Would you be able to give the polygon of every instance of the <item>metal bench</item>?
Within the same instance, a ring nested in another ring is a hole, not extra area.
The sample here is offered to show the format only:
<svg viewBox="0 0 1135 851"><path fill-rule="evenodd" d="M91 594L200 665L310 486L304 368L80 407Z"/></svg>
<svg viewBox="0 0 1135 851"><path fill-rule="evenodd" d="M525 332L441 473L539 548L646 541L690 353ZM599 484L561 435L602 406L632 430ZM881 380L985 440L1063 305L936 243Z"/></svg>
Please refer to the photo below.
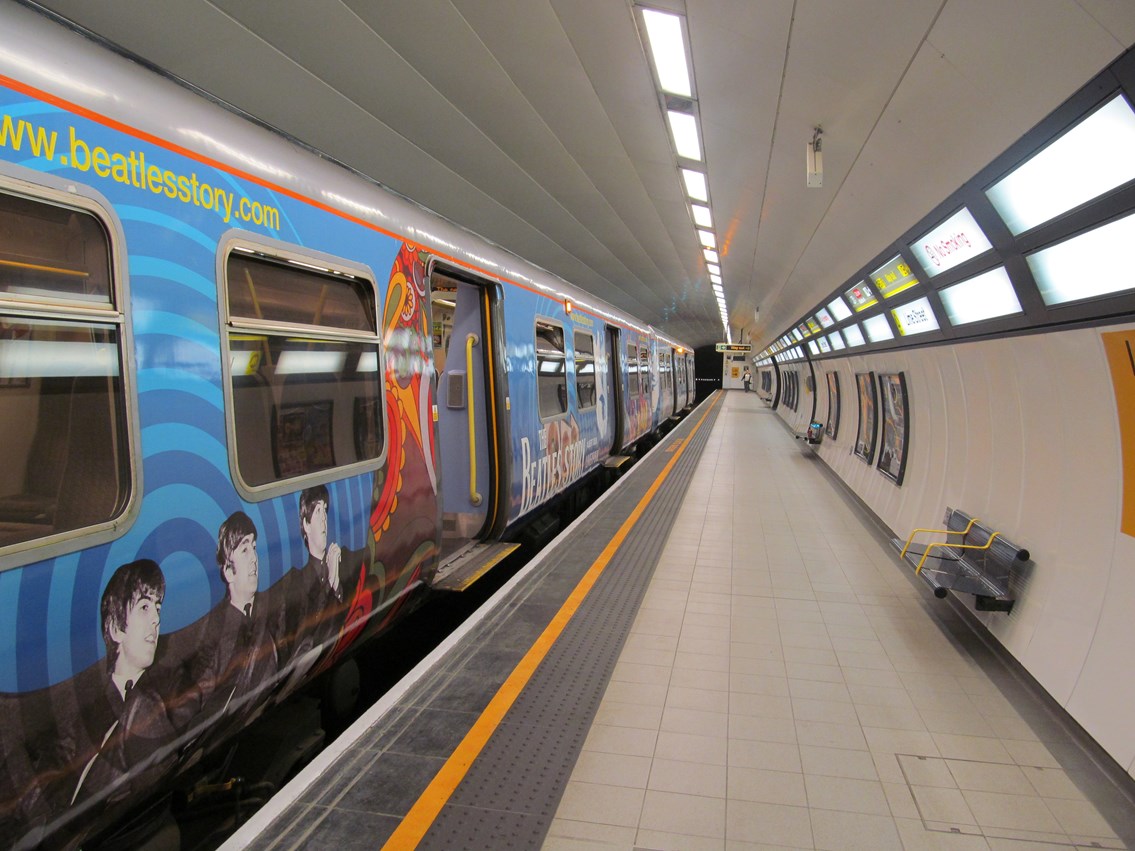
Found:
<svg viewBox="0 0 1135 851"><path fill-rule="evenodd" d="M977 610L985 611L1010 612L1014 602L1010 590L1010 580L1014 563L1030 560L1029 551L1018 546L965 512L947 507L943 529L915 529L904 543L896 538L891 541L900 551L903 558L915 567L915 571L932 589L936 597L944 599L949 591L975 594ZM919 534L945 535L945 540L926 543L914 543Z"/></svg>

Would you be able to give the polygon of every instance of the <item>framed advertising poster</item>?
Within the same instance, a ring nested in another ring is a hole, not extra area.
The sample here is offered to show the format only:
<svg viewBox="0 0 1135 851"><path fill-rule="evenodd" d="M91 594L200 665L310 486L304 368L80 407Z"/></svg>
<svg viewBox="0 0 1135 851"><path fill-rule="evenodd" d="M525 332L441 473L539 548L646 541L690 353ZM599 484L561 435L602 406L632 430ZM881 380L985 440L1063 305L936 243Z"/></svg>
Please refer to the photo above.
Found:
<svg viewBox="0 0 1135 851"><path fill-rule="evenodd" d="M897 374L879 374L879 385L882 420L882 435L877 469L901 486L904 476L908 434L907 401L905 374L901 372Z"/></svg>
<svg viewBox="0 0 1135 851"><path fill-rule="evenodd" d="M869 464L873 463L877 428L876 423L876 395L875 376L873 372L855 374L856 378L859 403L859 419L854 454L862 458Z"/></svg>
<svg viewBox="0 0 1135 851"><path fill-rule="evenodd" d="M831 439L835 440L838 433L841 401L840 396L839 375L834 372L827 372L826 376L828 391L828 414L825 432Z"/></svg>

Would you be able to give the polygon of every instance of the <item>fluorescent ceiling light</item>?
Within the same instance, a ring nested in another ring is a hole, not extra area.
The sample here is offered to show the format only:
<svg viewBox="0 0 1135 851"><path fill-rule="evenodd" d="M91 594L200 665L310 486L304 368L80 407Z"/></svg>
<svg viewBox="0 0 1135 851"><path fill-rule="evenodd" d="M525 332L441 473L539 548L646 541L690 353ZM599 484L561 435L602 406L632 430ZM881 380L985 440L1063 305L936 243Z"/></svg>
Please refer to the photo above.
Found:
<svg viewBox="0 0 1135 851"><path fill-rule="evenodd" d="M692 90L690 74L686 61L685 45L679 16L651 9L644 9L642 15L659 84L663 91L692 98Z"/></svg>
<svg viewBox="0 0 1135 851"><path fill-rule="evenodd" d="M378 356L376 351L363 351L360 355L356 370L358 372L378 372Z"/></svg>
<svg viewBox="0 0 1135 851"><path fill-rule="evenodd" d="M703 253L706 259L710 262L718 263L718 256L717 252L709 248L704 248Z"/></svg>
<svg viewBox="0 0 1135 851"><path fill-rule="evenodd" d="M86 341L21 339L0 341L0 377L8 384L19 386L28 378L92 376L106 377L119 375L118 349L115 343L102 343Z"/></svg>
<svg viewBox="0 0 1135 851"><path fill-rule="evenodd" d="M721 275L721 269L719 264L707 263L707 268L708 272L712 275Z"/></svg>
<svg viewBox="0 0 1135 851"><path fill-rule="evenodd" d="M711 210L706 206L692 203L691 208L692 214L695 224L704 227L709 228L713 228Z"/></svg>
<svg viewBox="0 0 1135 851"><path fill-rule="evenodd" d="M346 351L309 351L296 349L284 351L280 355L276 365L275 374L279 375L290 374L337 374L342 372L346 361Z"/></svg>
<svg viewBox="0 0 1135 851"><path fill-rule="evenodd" d="M691 114L668 109L667 114L676 151L680 157L701 161L702 155L696 119Z"/></svg>
<svg viewBox="0 0 1135 851"><path fill-rule="evenodd" d="M696 200L704 201L708 201L708 189L705 174L691 169L682 168L681 172L685 185L688 196Z"/></svg>
<svg viewBox="0 0 1135 851"><path fill-rule="evenodd" d="M722 283L722 278L720 275L710 274L709 277L711 281L715 288L719 288Z"/></svg>
<svg viewBox="0 0 1135 851"><path fill-rule="evenodd" d="M714 234L709 231L699 229L698 232L699 239L703 247L712 248L716 248L716 239Z"/></svg>

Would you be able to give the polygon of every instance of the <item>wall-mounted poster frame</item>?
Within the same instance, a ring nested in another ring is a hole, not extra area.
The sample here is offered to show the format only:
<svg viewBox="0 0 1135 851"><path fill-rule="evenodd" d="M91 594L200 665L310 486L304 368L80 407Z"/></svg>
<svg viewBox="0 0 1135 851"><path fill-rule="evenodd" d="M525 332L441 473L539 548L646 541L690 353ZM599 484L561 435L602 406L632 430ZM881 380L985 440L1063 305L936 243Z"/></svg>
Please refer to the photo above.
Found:
<svg viewBox="0 0 1135 851"><path fill-rule="evenodd" d="M798 398L799 388L798 375L795 371L791 371L787 374L788 394L787 406L795 412L798 408Z"/></svg>
<svg viewBox="0 0 1135 851"><path fill-rule="evenodd" d="M905 374L901 372L896 374L882 374L878 375L882 421L882 435L877 469L901 486L904 478L908 440L909 423L906 413L908 407Z"/></svg>
<svg viewBox="0 0 1135 851"><path fill-rule="evenodd" d="M876 391L875 376L874 372L856 373L856 379L859 403L859 419L854 454L860 457L869 465L873 462L877 432L876 411Z"/></svg>
<svg viewBox="0 0 1135 851"><path fill-rule="evenodd" d="M828 414L825 432L833 441L837 438L841 409L840 389L838 373L832 371L826 373L828 392Z"/></svg>

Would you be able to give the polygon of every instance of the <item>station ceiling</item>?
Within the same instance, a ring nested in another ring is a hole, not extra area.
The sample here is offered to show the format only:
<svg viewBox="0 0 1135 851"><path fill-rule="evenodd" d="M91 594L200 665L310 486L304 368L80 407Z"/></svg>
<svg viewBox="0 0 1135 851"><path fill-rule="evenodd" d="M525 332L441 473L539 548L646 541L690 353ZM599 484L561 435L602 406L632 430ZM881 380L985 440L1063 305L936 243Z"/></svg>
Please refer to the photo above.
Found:
<svg viewBox="0 0 1135 851"><path fill-rule="evenodd" d="M630 0L44 0L40 5L245 112L695 346L724 339L723 327L689 209L636 11ZM654 0L647 5L684 14L732 338L762 349L1135 42L1135 3L1130 0ZM806 187L805 146L822 126L823 186Z"/></svg>

